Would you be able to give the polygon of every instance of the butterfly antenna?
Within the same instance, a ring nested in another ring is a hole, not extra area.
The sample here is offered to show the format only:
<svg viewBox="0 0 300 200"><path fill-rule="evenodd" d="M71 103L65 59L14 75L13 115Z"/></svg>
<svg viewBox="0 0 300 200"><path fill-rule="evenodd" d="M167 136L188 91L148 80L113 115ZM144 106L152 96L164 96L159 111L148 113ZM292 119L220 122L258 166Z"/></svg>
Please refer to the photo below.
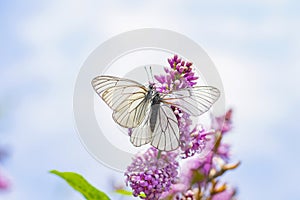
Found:
<svg viewBox="0 0 300 200"><path fill-rule="evenodd" d="M152 67L150 65L150 72L152 80L152 83L154 83L154 77L152 71Z"/></svg>
<svg viewBox="0 0 300 200"><path fill-rule="evenodd" d="M150 80L150 76L148 71L146 67L145 65L144 68L147 74L149 84L151 81Z"/></svg>
<svg viewBox="0 0 300 200"><path fill-rule="evenodd" d="M150 66L149 65L149 69L148 71L146 66L144 66L145 70L146 71L149 83L154 84L154 79L152 71L152 67ZM152 77L152 81L151 79Z"/></svg>

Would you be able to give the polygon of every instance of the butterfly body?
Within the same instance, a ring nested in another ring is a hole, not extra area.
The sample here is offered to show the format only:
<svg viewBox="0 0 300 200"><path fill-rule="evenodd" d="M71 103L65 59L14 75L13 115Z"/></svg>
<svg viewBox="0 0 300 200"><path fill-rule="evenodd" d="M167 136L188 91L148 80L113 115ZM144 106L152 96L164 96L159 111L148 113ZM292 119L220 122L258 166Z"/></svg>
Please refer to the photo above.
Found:
<svg viewBox="0 0 300 200"><path fill-rule="evenodd" d="M112 117L116 123L123 127L133 129L129 139L134 146L141 146L148 143L160 150L167 151L176 150L179 146L179 139L180 133L177 119L171 107L172 106L176 107L183 111L188 113L193 116L198 116L207 111L218 98L220 94L218 89L211 86L198 86L190 88L185 88L173 91L167 94L162 94L155 90L154 84L150 84L148 88L138 82L128 79L104 75L95 77L92 81L92 86L96 92L102 99L113 111Z"/></svg>
<svg viewBox="0 0 300 200"><path fill-rule="evenodd" d="M150 128L153 133L154 131L157 120L158 111L161 101L161 100L160 96L158 92L157 91L152 99L151 107L150 124Z"/></svg>
<svg viewBox="0 0 300 200"><path fill-rule="evenodd" d="M154 88L153 84L149 84L147 95L145 97L146 100L152 100L153 99L153 95L154 97L156 93L157 93Z"/></svg>

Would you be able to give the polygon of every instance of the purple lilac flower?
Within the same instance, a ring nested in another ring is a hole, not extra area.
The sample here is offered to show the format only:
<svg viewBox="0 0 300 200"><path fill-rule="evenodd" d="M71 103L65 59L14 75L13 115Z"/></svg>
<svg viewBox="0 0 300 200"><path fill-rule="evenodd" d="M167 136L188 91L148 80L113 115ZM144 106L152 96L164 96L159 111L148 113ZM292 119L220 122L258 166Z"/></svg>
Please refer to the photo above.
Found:
<svg viewBox="0 0 300 200"><path fill-rule="evenodd" d="M0 172L0 191L3 190L7 190L9 188L10 184L9 180L5 177L1 171ZM1 149L0 150L0 161L1 161L7 156L7 152L5 150Z"/></svg>
<svg viewBox="0 0 300 200"><path fill-rule="evenodd" d="M213 194L212 200L230 200L234 197L235 193L236 193L234 189L226 189L225 191L218 193L214 195Z"/></svg>
<svg viewBox="0 0 300 200"><path fill-rule="evenodd" d="M178 181L173 185L172 186L170 191L163 194L164 197L170 196L174 196L179 199L193 199L193 191L189 190L191 189L191 185L193 178L195 175L195 173L200 173L204 175L204 176L208 176L209 173L212 167L213 161L213 154L211 151L209 154L204 157L200 157L199 153L195 155L194 156L187 159L185 161L182 165L180 174L179 175L179 181Z"/></svg>
<svg viewBox="0 0 300 200"><path fill-rule="evenodd" d="M1 170L0 173L0 191L3 190L7 190L10 186L10 184L7 178L2 175Z"/></svg>
<svg viewBox="0 0 300 200"><path fill-rule="evenodd" d="M222 143L222 139L224 127L225 127L223 123L217 127L217 133L211 141L207 142L212 145L216 148L210 147L208 154L203 157L203 153L199 154L195 154L185 160L181 168L182 169L179 175L179 181L173 185L170 191L163 194L165 198L186 200L187 199L195 199L195 195L199 193L199 187L201 187L201 193L204 199L207 197L213 197L213 200L227 200L231 199L235 194L235 190L231 189L226 189L226 184L220 187L217 185L215 189L210 182L206 182L211 178L214 179L214 176L219 177L218 172L222 171L226 165L228 170L228 163L230 160L230 153L229 155L230 145ZM231 122L231 116L232 110L229 110L225 115L217 118L218 119L225 119L225 124ZM199 175L204 177L197 180L195 185L192 184L195 180L195 177L199 176ZM201 127L198 128L199 133L202 133ZM225 132L231 130L226 128ZM192 131L198 130L196 128ZM195 136L192 133L191 136ZM208 144L204 145L208 147ZM237 165L231 165L234 166L239 166ZM216 146L213 145L216 143Z"/></svg>
<svg viewBox="0 0 300 200"><path fill-rule="evenodd" d="M224 116L217 117L213 117L213 123L212 127L216 130L220 130L222 134L224 134L232 129L232 109L229 109Z"/></svg>
<svg viewBox="0 0 300 200"><path fill-rule="evenodd" d="M188 200L194 200L195 199L194 196L194 192L192 190L188 190L184 195L185 199Z"/></svg>
<svg viewBox="0 0 300 200"><path fill-rule="evenodd" d="M232 109L229 109L224 116L216 117L212 119L213 123L212 122L212 127L218 131L220 131L221 135L223 135L232 129ZM217 155L226 161L228 161L230 156L230 145L225 143L221 143L218 148L216 152Z"/></svg>
<svg viewBox="0 0 300 200"><path fill-rule="evenodd" d="M205 130L201 125L197 125L192 129L193 124L189 114L182 112L181 111L181 116L177 117L179 126L180 134L180 140L181 158L185 159L191 157L196 154L209 151L213 148L214 142L213 136L215 132L212 130Z"/></svg>
<svg viewBox="0 0 300 200"><path fill-rule="evenodd" d="M171 185L174 184L178 173L177 171L179 164L176 160L178 154L174 152L161 152L160 158L158 158L158 151L155 147L150 147L144 154L138 155L134 158L132 163L127 169L125 173L126 179L126 184L132 188L134 196L139 196L144 199L150 200L159 199L162 193L170 190Z"/></svg>
<svg viewBox="0 0 300 200"><path fill-rule="evenodd" d="M218 148L216 154L226 161L229 160L230 155L229 151L230 153L230 145L225 143L221 143Z"/></svg>
<svg viewBox="0 0 300 200"><path fill-rule="evenodd" d="M173 90L177 90L179 89L191 87L195 85L198 78L192 70L192 63L190 62L186 62L184 61L176 55L173 56L175 57L168 59L168 60L170 67L170 68L165 67L164 69L166 73L166 75L156 75L154 76L157 81L161 84L158 88L158 91L162 93L166 93Z"/></svg>
<svg viewBox="0 0 300 200"><path fill-rule="evenodd" d="M222 170L222 166L228 163L230 146L226 144L220 143L223 134L231 130L231 115L232 111L230 109L224 116L212 118L212 130L207 131L202 126L198 125L194 126L190 115L174 106L171 107L177 119L180 132L180 146L181 152L180 157L186 159L182 166L180 175L177 178L178 162L175 160L179 153L171 152L162 152L158 160L158 150L152 147L143 154L136 156L131 164L125 173L126 177L126 184L132 188L134 196L138 196L143 199L160 199L174 197L171 199L194 199L196 194L200 192L205 196L209 196L209 189L208 177L214 176L217 171ZM171 68L164 68L166 74L154 77L159 82L155 86L156 90L161 93L168 93L175 90L192 87L196 84L197 78L191 68L192 63L184 61L176 55L168 61ZM218 195L214 195L215 200L225 198L227 193L225 192L218 192ZM206 177L197 181L196 187L192 187L196 175ZM217 143L216 149L213 147ZM203 187L200 191L198 187Z"/></svg>
<svg viewBox="0 0 300 200"><path fill-rule="evenodd" d="M184 61L176 55L173 56L175 57L168 59L168 63L169 62L171 68L174 70L176 70L179 74L183 76L191 87L195 85L196 84L195 80L196 80L199 78L195 76L194 72L192 72L192 63L190 62L186 62Z"/></svg>
<svg viewBox="0 0 300 200"><path fill-rule="evenodd" d="M173 199L171 200L196 200L195 196L195 192L193 190L189 190L184 193L175 195ZM171 198L166 198L169 199Z"/></svg>
<svg viewBox="0 0 300 200"><path fill-rule="evenodd" d="M166 75L158 75L154 77L160 84L156 87L159 92L164 93L168 93L173 90L175 90L192 87L196 84L196 80L198 79L192 69L192 63L184 61L175 54L174 57L167 60L169 61L170 68L164 68ZM207 143L208 139L207 136L213 132L208 132L201 128L197 127L193 128L192 125L192 121L190 115L173 106L171 106L177 118L180 131L180 147L182 152L181 157L186 158L193 156L194 154L202 151Z"/></svg>
<svg viewBox="0 0 300 200"><path fill-rule="evenodd" d="M183 138L185 135L185 138L181 140L183 141L185 139L189 139L189 144L183 145L181 145L182 154L181 155L182 158L187 158L192 156L196 154L196 153L200 153L204 151L204 149L207 149L209 152L212 148L213 139L211 137L214 133L214 131L213 130L207 131L201 126L196 126L189 134L187 138L187 135L182 134ZM210 146L211 148L207 148Z"/></svg>
<svg viewBox="0 0 300 200"><path fill-rule="evenodd" d="M189 83L179 72L172 70L167 69L169 68L165 68L165 71L168 72L166 75L156 75L154 76L155 78L160 84L157 88L157 92L158 91L161 93L168 93L173 90L178 90L178 89L190 87Z"/></svg>

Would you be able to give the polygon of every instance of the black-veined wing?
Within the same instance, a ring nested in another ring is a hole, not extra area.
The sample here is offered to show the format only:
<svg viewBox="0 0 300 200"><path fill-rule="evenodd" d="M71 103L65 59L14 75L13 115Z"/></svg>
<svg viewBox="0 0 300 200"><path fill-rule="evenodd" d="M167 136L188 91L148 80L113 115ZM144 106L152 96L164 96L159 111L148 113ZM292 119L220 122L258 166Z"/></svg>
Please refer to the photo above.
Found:
<svg viewBox="0 0 300 200"><path fill-rule="evenodd" d="M151 112L155 112L154 110L158 109L157 110L156 120L153 133L152 134L152 138L151 145L155 147L160 150L167 151L176 150L179 146L179 136L180 136L177 118L176 117L173 111L169 105L160 104L156 104L151 107Z"/></svg>
<svg viewBox="0 0 300 200"><path fill-rule="evenodd" d="M152 139L152 133L150 128L149 113L145 116L147 116L141 125L137 127L132 129L132 132L130 136L130 140L133 145L137 147L139 147L146 144L150 143Z"/></svg>
<svg viewBox="0 0 300 200"><path fill-rule="evenodd" d="M197 86L190 88L186 88L174 91L168 94L162 96L162 102L167 103L165 104L170 104L194 116L198 116L204 113L209 110L212 105L216 102L220 95L220 91L216 88L211 86Z"/></svg>
<svg viewBox="0 0 300 200"><path fill-rule="evenodd" d="M121 126L127 128L132 128L136 127L141 124L145 117L145 114L150 105L150 100L152 99L147 98L148 90L144 86L137 82L127 79L110 76L98 76L92 80L92 85L97 94L101 97L106 104L113 110L113 120Z"/></svg>

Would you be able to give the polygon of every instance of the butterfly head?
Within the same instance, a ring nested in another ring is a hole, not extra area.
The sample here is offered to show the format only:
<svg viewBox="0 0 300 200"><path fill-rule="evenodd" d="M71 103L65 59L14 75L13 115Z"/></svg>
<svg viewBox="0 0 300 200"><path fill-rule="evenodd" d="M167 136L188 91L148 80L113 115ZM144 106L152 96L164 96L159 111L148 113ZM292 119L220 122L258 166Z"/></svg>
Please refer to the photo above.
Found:
<svg viewBox="0 0 300 200"><path fill-rule="evenodd" d="M149 85L149 90L155 90L156 88L155 89L155 84L150 82Z"/></svg>

